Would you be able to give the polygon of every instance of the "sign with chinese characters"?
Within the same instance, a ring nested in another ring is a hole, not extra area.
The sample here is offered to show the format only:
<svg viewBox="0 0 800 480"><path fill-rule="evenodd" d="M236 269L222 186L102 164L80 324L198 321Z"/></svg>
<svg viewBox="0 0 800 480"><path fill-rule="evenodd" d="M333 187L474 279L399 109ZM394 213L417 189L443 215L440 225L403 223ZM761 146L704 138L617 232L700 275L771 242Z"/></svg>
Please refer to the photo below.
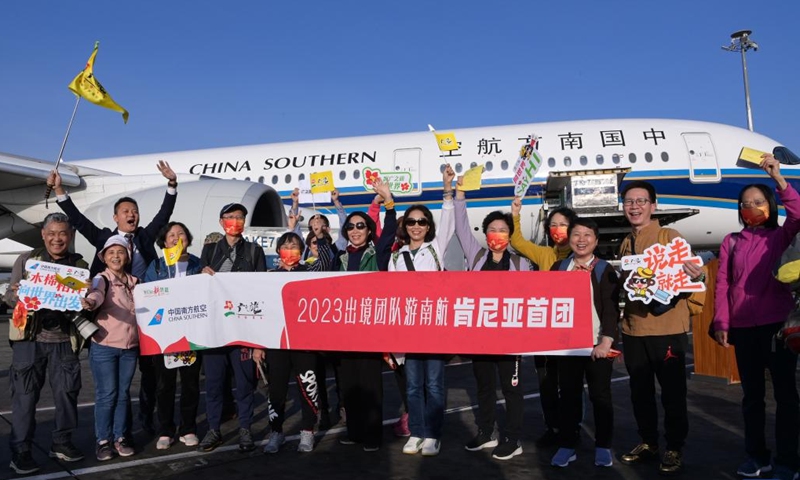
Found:
<svg viewBox="0 0 800 480"><path fill-rule="evenodd" d="M393 195L398 196L408 195L414 193L414 184L411 171L385 171L369 168L364 168L361 176L364 188L368 191L372 191L372 185L375 180L379 179L388 184L390 190Z"/></svg>
<svg viewBox="0 0 800 480"><path fill-rule="evenodd" d="M542 158L537 149L538 143L538 137L532 135L530 141L521 147L518 159L513 170L514 174L513 178L513 182L515 186L514 195L523 199L529 187L532 182L542 163Z"/></svg>
<svg viewBox="0 0 800 480"><path fill-rule="evenodd" d="M304 204L331 203L331 195L330 191L320 193L312 192L312 186L310 180L301 180L299 183L299 192L298 203Z"/></svg>
<svg viewBox="0 0 800 480"><path fill-rule="evenodd" d="M35 311L45 309L63 311L78 311L82 310L80 299L87 292L90 274L88 270L70 266L29 259L25 264L26 278L21 280L18 292L19 302L23 303L27 311Z"/></svg>
<svg viewBox="0 0 800 480"><path fill-rule="evenodd" d="M610 174L577 175L571 177L572 206L575 209L609 207L617 207L618 203L617 183L616 174Z"/></svg>
<svg viewBox="0 0 800 480"><path fill-rule="evenodd" d="M310 173L310 188L312 194L331 192L335 189L333 177L333 172L329 170L329 171Z"/></svg>
<svg viewBox="0 0 800 480"><path fill-rule="evenodd" d="M469 354L517 354L540 353L587 356L593 345L590 280L588 272L550 272L331 272L265 273L219 273L213 276L199 275L138 285L134 291L142 354L167 353L231 345L312 350ZM145 293L156 288L168 295L154 296Z"/></svg>
<svg viewBox="0 0 800 480"><path fill-rule="evenodd" d="M621 259L621 270L630 272L624 284L628 299L632 301L641 301L647 305L654 301L667 305L676 296L684 292L695 292L704 291L706 287L703 282L692 282L683 269L684 262L689 261L701 266L703 264L701 258L692 254L691 248L687 241L680 237L676 237L666 246L659 243L653 245L644 250L643 254L626 256Z"/></svg>

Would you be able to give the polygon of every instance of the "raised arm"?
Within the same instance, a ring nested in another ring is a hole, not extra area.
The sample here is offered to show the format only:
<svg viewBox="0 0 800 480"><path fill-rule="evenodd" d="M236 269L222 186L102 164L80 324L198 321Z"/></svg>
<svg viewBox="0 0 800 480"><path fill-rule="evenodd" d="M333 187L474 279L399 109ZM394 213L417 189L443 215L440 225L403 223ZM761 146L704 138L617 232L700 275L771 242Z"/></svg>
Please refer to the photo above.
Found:
<svg viewBox="0 0 800 480"><path fill-rule="evenodd" d="M294 223L290 222L288 226L289 231L293 232L302 237L301 232L300 224L299 207L299 188L295 188L291 195L292 201L292 205L289 211L289 217L294 216Z"/></svg>
<svg viewBox="0 0 800 480"><path fill-rule="evenodd" d="M394 242L397 230L397 220L393 197L387 184L378 179L374 182L373 187L376 192L384 198L384 206L386 210L384 220L383 229L376 246L376 252L378 268L381 271L386 271L391 257L391 248Z"/></svg>
<svg viewBox="0 0 800 480"><path fill-rule="evenodd" d="M554 248L538 245L531 241L524 238L522 234L520 215L522 206L520 197L516 197L511 205L512 214L514 227L514 231L511 236L510 241L512 248L525 257L537 264L541 270L549 270L551 266L556 262L557 258Z"/></svg>
<svg viewBox="0 0 800 480"><path fill-rule="evenodd" d="M57 196L57 203L62 210L69 218L70 224L94 246L97 244L102 229L98 227L81 213L63 188L60 174L56 170L52 170L49 175L47 181L48 186L53 186L55 192Z"/></svg>
<svg viewBox="0 0 800 480"><path fill-rule="evenodd" d="M317 260L310 265L308 265L308 271L320 272L321 271L330 271L333 260L333 253L325 235L316 236L317 243L318 255Z"/></svg>
<svg viewBox="0 0 800 480"><path fill-rule="evenodd" d="M162 175L168 180L168 187L160 209L151 222L144 228L150 239L155 239L162 227L168 223L175 207L177 196L177 176L166 161L160 160L157 166Z"/></svg>
<svg viewBox="0 0 800 480"><path fill-rule="evenodd" d="M331 197L338 216L339 224L339 233L337 239L334 244L339 251L344 250L347 246L347 240L342 233L342 230L346 221L347 214L340 200L338 189L334 189L331 193Z"/></svg>
<svg viewBox="0 0 800 480"><path fill-rule="evenodd" d="M443 257L446 253L447 248L455 232L455 218L454 211L452 183L455 178L455 173L448 163L443 172L443 201L439 223L434 241L436 242L440 252Z"/></svg>
<svg viewBox="0 0 800 480"><path fill-rule="evenodd" d="M467 260L467 264L471 267L475 256L479 253L482 248L471 232L467 211L465 192L457 189L454 203L455 231L464 253ZM459 177L459 183L462 181Z"/></svg>

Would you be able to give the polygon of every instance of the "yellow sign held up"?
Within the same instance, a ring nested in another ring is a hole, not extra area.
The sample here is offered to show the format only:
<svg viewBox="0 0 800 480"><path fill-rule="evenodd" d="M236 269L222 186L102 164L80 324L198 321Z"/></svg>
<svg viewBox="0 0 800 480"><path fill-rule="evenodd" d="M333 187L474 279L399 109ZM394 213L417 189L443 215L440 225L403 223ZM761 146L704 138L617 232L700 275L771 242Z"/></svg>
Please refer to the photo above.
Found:
<svg viewBox="0 0 800 480"><path fill-rule="evenodd" d="M438 133L434 132L437 142L438 148L442 151L450 151L460 149L454 133L450 132L446 133Z"/></svg>
<svg viewBox="0 0 800 480"><path fill-rule="evenodd" d="M332 170L321 172L311 173L310 178L311 190L311 194L331 192L335 189Z"/></svg>
<svg viewBox="0 0 800 480"><path fill-rule="evenodd" d="M481 176L484 168L481 164L466 171L463 176L462 185L458 186L458 189L462 191L471 191L480 190L482 180Z"/></svg>
<svg viewBox="0 0 800 480"><path fill-rule="evenodd" d="M751 148L743 147L740 152L739 157L737 161L737 166L745 168L760 168L760 165L763 160L762 156L766 154L766 152L759 151Z"/></svg>
<svg viewBox="0 0 800 480"><path fill-rule="evenodd" d="M88 284L77 279L71 276L63 277L56 273L56 282L67 287L77 291L88 287Z"/></svg>
<svg viewBox="0 0 800 480"><path fill-rule="evenodd" d="M177 244L170 248L163 249L165 262L167 266L172 266L176 264L179 260L183 252L183 243L181 238L179 238Z"/></svg>
<svg viewBox="0 0 800 480"><path fill-rule="evenodd" d="M124 122L127 123L129 115L128 111L116 103L107 92L93 74L93 68L100 42L96 42L92 53L85 67L72 81L68 87L73 93L97 105L122 113Z"/></svg>

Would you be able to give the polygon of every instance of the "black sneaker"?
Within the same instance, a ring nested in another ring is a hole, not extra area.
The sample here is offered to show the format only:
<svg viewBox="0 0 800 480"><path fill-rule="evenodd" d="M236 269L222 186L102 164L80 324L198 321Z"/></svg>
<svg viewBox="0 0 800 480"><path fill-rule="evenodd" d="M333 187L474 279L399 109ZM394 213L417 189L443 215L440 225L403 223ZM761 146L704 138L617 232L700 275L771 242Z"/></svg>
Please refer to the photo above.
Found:
<svg viewBox="0 0 800 480"><path fill-rule="evenodd" d="M478 451L482 449L489 448L493 448L498 446L498 440L491 435L481 431L479 431L477 435L470 441L465 445L465 449L469 451Z"/></svg>
<svg viewBox="0 0 800 480"><path fill-rule="evenodd" d="M620 460L623 463L628 465L644 463L654 460L658 458L658 447L644 443L641 443L634 448L629 452L621 455Z"/></svg>
<svg viewBox="0 0 800 480"><path fill-rule="evenodd" d="M210 452L214 450L223 443L221 435L219 431L209 430L203 438L203 439L197 447L197 451L202 452Z"/></svg>
<svg viewBox="0 0 800 480"><path fill-rule="evenodd" d="M50 457L59 459L68 462L76 462L84 459L83 453L69 441L63 443L53 444L49 453Z"/></svg>
<svg viewBox="0 0 800 480"><path fill-rule="evenodd" d="M520 442L517 440L513 440L506 437L492 452L492 457L499 460L508 460L515 456L522 454L523 452Z"/></svg>
<svg viewBox="0 0 800 480"><path fill-rule="evenodd" d="M682 455L680 451L670 450L666 450L659 466L659 474L667 476L680 474L682 470Z"/></svg>
<svg viewBox="0 0 800 480"><path fill-rule="evenodd" d="M558 438L558 434L554 429L548 428L543 435L538 438L535 442L536 448L551 448L557 445Z"/></svg>
<svg viewBox="0 0 800 480"><path fill-rule="evenodd" d="M255 446L250 430L245 428L239 428L239 450L242 452L249 452L254 450Z"/></svg>
<svg viewBox="0 0 800 480"><path fill-rule="evenodd" d="M30 451L23 451L21 452L13 452L10 466L17 474L29 474L37 471L41 468L33 459Z"/></svg>

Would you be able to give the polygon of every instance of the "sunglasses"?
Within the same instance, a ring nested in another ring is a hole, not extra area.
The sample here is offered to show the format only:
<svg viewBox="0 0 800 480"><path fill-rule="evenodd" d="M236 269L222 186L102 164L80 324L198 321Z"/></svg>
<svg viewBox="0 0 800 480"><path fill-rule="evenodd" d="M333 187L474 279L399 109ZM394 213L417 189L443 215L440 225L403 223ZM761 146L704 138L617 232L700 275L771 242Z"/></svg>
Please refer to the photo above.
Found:
<svg viewBox="0 0 800 480"><path fill-rule="evenodd" d="M426 218L413 219L415 218L407 218L409 219L405 219L403 223L407 226L411 226L418 225L422 227L428 226L429 222Z"/></svg>
<svg viewBox="0 0 800 480"><path fill-rule="evenodd" d="M347 231L351 231L354 229L363 230L367 228L367 224L363 222L359 222L355 224L351 223L347 223L345 226L345 230Z"/></svg>

